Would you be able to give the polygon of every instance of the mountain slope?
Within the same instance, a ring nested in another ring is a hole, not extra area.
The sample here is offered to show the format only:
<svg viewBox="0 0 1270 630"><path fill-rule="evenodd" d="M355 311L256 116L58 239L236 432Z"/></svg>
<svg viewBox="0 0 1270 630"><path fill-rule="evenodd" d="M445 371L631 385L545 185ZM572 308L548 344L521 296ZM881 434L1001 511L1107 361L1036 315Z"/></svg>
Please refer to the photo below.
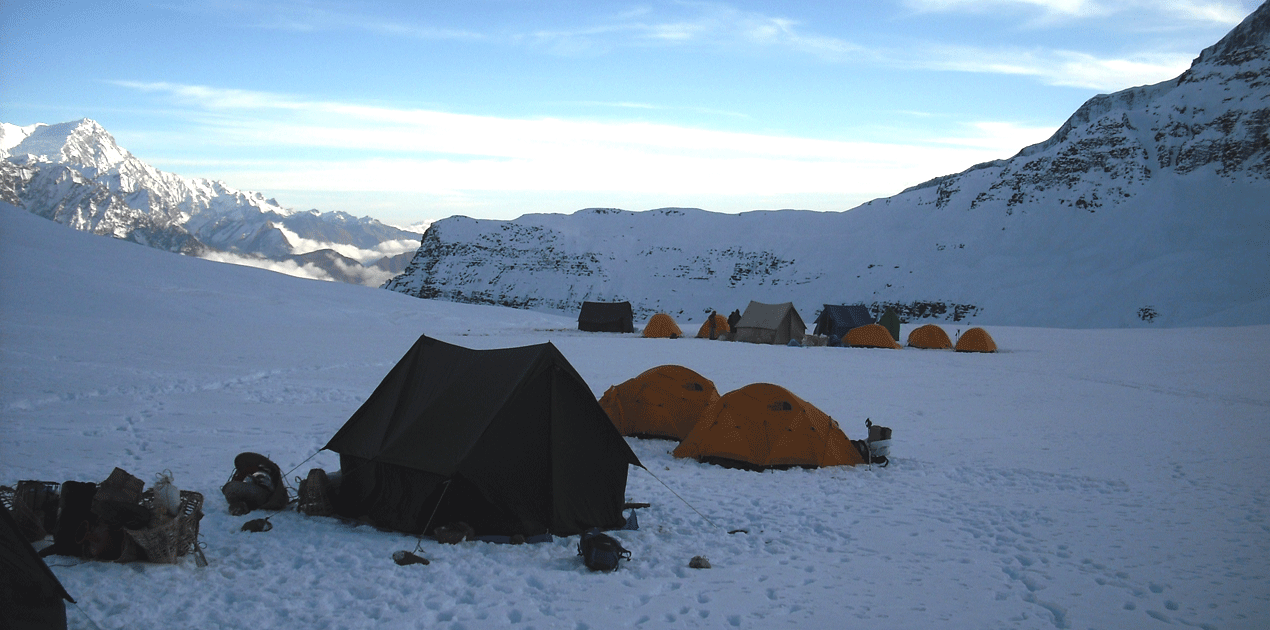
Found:
<svg viewBox="0 0 1270 630"><path fill-rule="evenodd" d="M357 218L343 212L292 211L261 194L236 190L216 181L185 178L153 168L117 145L113 137L95 121L85 119L61 124L21 127L0 123L0 199L72 228L109 236L188 255L233 254L236 261L298 261L296 257L325 249L336 249L343 258L355 257L368 262L400 252L419 236L366 217ZM370 268L350 275L328 274L333 279L357 278L379 284L386 272ZM330 267L316 264L311 269Z"/></svg>
<svg viewBox="0 0 1270 630"><path fill-rule="evenodd" d="M697 210L669 209L640 213L591 209L568 216L527 215L510 222L450 218L431 225L408 269L384 287L416 296L574 313L583 300L629 300L643 317L658 311L689 315L743 308L748 300L794 302L809 322L823 302L893 305L908 319L978 320L1000 324L1080 327L1257 323L1270 321L1270 258L1265 255L1270 216L1270 5L1263 5L1175 80L1092 98L1046 141L1023 149L1016 156L936 179L843 213L780 211L722 215Z"/></svg>

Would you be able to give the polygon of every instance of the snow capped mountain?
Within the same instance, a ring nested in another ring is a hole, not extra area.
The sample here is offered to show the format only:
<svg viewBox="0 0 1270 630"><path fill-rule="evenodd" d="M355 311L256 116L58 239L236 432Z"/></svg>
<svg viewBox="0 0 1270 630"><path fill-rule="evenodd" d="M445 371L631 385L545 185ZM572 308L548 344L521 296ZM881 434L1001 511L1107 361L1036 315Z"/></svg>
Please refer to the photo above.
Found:
<svg viewBox="0 0 1270 630"><path fill-rule="evenodd" d="M786 210L723 215L688 208L642 212L590 208L571 215L525 215L513 221L481 221L456 216L430 225L410 266L384 287L420 297L575 313L583 300L629 300L642 317L659 311L690 316L745 307L748 301L794 302L808 322L825 302L894 306L905 319L979 320L999 324L1080 327L1270 323L1270 103L1270 4L1264 4L1175 80L1095 97L1085 104L1045 142L1025 148L1012 158L978 165L838 214Z"/></svg>
<svg viewBox="0 0 1270 630"><path fill-rule="evenodd" d="M264 266L271 262L288 262L299 265L290 272L344 281L377 284L400 269L370 263L394 255L413 244L419 235L380 223L368 217L359 218L340 212L294 211L259 193L235 190L218 181L185 178L157 170L118 146L112 136L97 122L86 119L65 123L22 127L0 122L0 199L36 214L78 229L180 253ZM330 254L309 255L327 249Z"/></svg>

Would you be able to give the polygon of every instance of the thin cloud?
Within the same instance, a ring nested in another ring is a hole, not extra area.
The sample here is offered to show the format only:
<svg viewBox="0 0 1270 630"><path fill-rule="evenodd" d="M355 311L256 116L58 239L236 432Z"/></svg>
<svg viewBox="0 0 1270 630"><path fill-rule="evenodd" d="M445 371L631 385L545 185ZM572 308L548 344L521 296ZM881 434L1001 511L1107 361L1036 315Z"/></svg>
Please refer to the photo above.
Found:
<svg viewBox="0 0 1270 630"><path fill-rule="evenodd" d="M623 21L572 31L541 31L532 36L538 45L560 52L599 51L625 45L702 46L782 49L813 56L832 63L893 66L897 68L1028 76L1048 85L1084 88L1106 91L1165 80L1183 72L1194 55L1160 51L1131 52L1117 57L1102 57L1087 52L1045 48L1027 49L962 46L933 42L917 42L904 48L872 47L816 32L800 21L752 12L717 3L681 3L695 14L687 18L660 20L650 10L626 15ZM1104 19L1112 15L1131 12L1174 24L1178 19L1234 24L1247 13L1238 3L1195 0L1165 3L1103 0L909 0L908 7L925 12L999 12L1004 6L1038 10L1047 21Z"/></svg>
<svg viewBox="0 0 1270 630"><path fill-rule="evenodd" d="M836 60L863 49L860 45L839 38L803 32L800 21L751 11L743 11L723 3L681 2L674 5L686 9L687 15L665 16L646 10L619 14L600 24L574 29L542 30L519 36L515 39L559 54L592 53L627 46L696 46L720 48L761 46L772 48L783 48Z"/></svg>
<svg viewBox="0 0 1270 630"><path fill-rule="evenodd" d="M1110 57L1104 58L1076 51L1041 49L1028 50L1008 48L994 49L960 46L930 46L915 54L905 51L896 51L890 62L905 66L947 71L1030 76L1050 85L1083 88L1104 91L1116 91L1138 85L1157 83L1177 76L1188 68L1192 60L1192 55L1164 53L1146 53L1123 58Z"/></svg>
<svg viewBox="0 0 1270 630"><path fill-rule="evenodd" d="M1163 2L1156 0L906 0L905 5L916 12L989 14L1012 8L1040 12L1039 25L1068 21L1102 19L1129 12L1162 20L1178 20L1234 26L1252 10L1237 1L1174 0Z"/></svg>
<svg viewBox="0 0 1270 630"><path fill-rule="evenodd" d="M601 18L575 28L547 29L515 34L495 34L435 27L403 19L396 20L349 11L341 5L315 2L270 2L262 5L221 1L210 6L257 17L259 26L297 30L359 29L396 37L482 40L491 44L534 49L559 56L595 56L630 47L690 47L742 50L784 50L842 64L887 65L902 68L1030 76L1050 85L1110 90L1161 80L1181 72L1191 58L1165 51L1128 52L1117 58L1101 58L1088 52L1051 49L1026 50L981 48L920 41L901 49L865 45L818 31L814 26L783 16L744 10L719 2L678 2L653 8L645 6ZM1023 26L1052 26L1056 23L1097 22L1102 28L1112 23L1123 29L1178 28L1180 22L1232 25L1239 22L1249 10L1236 0L1175 0L1167 3L1153 0L905 0L905 6L918 13L998 14L1011 8L1038 16ZM218 98L249 99L252 94L220 92ZM211 10L201 5L184 5L189 10ZM206 95L189 94L190 99L203 100ZM286 106L285 99L273 106Z"/></svg>
<svg viewBox="0 0 1270 630"><path fill-rule="evenodd" d="M582 101L557 101L546 104L553 105L561 105L579 107L587 107L638 110L677 112L687 112L699 114L737 118L751 118L747 113L711 108L684 106L672 106L638 102Z"/></svg>
<svg viewBox="0 0 1270 630"><path fill-rule="evenodd" d="M230 0L201 1L168 5L173 9L190 13L232 15L251 28L300 32L360 31L425 40L479 40L487 38L484 34L465 29L449 28L420 23L412 20L398 20L349 10L347 4L298 0L263 2L241 2Z"/></svg>
<svg viewBox="0 0 1270 630"><path fill-rule="evenodd" d="M907 0L904 4L913 10L920 12L941 13L964 12L979 14L998 12L1004 7L1012 7L1038 10L1047 16L1059 16L1071 18L1087 18L1102 17L1112 13L1107 3L1094 0Z"/></svg>

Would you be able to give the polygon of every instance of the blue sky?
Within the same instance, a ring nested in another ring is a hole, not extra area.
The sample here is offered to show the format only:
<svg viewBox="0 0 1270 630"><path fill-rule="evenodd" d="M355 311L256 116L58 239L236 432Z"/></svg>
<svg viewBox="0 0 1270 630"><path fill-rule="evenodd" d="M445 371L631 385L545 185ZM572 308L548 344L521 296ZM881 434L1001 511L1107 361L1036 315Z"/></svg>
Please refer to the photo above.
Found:
<svg viewBox="0 0 1270 630"><path fill-rule="evenodd" d="M468 0L461 2L347 2L240 0L81 2L4 0L0 5L0 121L23 125L93 118L134 155L163 170L266 193L291 207L341 210L401 224L459 214L481 218L511 218L529 212L567 212L595 206L640 210L668 206L693 206L721 212L783 208L839 211L986 160L1009 157L1026 145L1046 139L1089 96L1173 78L1260 4L1252 0L971 0L663 2Z"/></svg>

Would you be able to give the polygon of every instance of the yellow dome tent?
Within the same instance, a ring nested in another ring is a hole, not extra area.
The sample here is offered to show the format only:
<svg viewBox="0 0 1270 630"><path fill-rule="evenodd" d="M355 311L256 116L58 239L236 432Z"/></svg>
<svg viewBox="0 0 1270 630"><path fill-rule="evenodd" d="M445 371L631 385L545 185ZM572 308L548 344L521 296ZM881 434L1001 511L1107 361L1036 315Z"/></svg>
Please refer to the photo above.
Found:
<svg viewBox="0 0 1270 630"><path fill-rule="evenodd" d="M713 382L692 370L679 365L663 365L646 371L636 377L609 388L600 400L600 404L620 433L625 436L654 437L681 440L688 435L706 408L720 397Z"/></svg>
<svg viewBox="0 0 1270 630"><path fill-rule="evenodd" d="M988 353L997 351L997 346L992 338L983 328L977 327L968 330L960 336L954 349L958 352L983 352Z"/></svg>
<svg viewBox="0 0 1270 630"><path fill-rule="evenodd" d="M642 332L642 336L646 338L677 338L682 336L682 331L670 316L664 313L657 313L651 317Z"/></svg>
<svg viewBox="0 0 1270 630"><path fill-rule="evenodd" d="M674 456L727 466L757 469L797 466L812 467L862 464L863 459L836 422L825 413L780 386L764 383L750 384L720 397L705 410L694 428L674 451Z"/></svg>
<svg viewBox="0 0 1270 630"><path fill-rule="evenodd" d="M896 343L888 329L880 324L875 323L853 328L843 337L844 344L854 347L867 347L893 349L901 349L900 345Z"/></svg>
<svg viewBox="0 0 1270 630"><path fill-rule="evenodd" d="M925 349L951 349L953 346L951 340L943 329L937 325L933 324L927 324L917 328L910 332L907 342L907 346Z"/></svg>

